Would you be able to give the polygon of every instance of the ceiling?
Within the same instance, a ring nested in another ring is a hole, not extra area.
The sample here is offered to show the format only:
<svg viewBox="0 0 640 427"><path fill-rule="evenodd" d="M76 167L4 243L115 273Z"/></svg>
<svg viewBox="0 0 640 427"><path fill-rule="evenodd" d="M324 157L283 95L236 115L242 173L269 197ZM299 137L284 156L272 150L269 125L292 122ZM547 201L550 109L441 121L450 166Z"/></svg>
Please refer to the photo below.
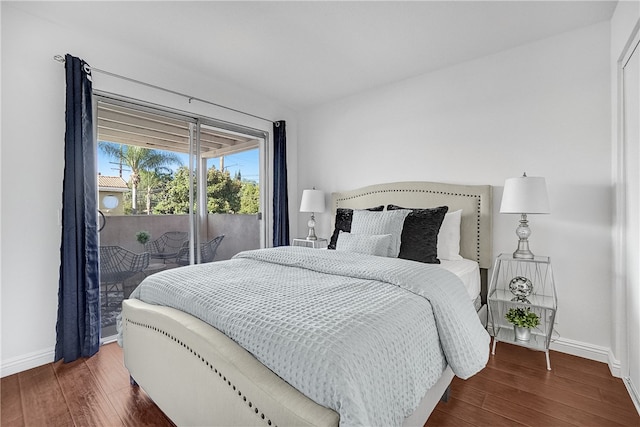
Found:
<svg viewBox="0 0 640 427"><path fill-rule="evenodd" d="M348 2L310 1L290 2L250 1L74 2L23 2L10 5L62 25L72 25L97 37L104 37L177 63L188 64L189 68L206 76L235 84L278 101L295 110L311 108L337 99L467 61L561 33L610 19L617 1L370 1ZM108 64L94 63L96 67L108 70Z"/></svg>

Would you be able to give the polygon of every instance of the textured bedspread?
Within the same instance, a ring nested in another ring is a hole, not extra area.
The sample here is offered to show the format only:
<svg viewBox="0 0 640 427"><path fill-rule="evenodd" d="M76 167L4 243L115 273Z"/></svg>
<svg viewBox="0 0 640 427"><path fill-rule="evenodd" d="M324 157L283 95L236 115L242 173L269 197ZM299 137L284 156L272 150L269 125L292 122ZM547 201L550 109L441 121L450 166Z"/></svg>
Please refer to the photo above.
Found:
<svg viewBox="0 0 640 427"><path fill-rule="evenodd" d="M252 353L259 361L312 400L339 413L341 426L377 425L382 426L400 425L405 417L411 414L428 389L435 383L448 363L459 377L466 378L481 370L488 360L489 337L480 322L463 285L455 275L436 266L393 258L384 258L330 250L322 251L296 247L282 247L240 253L232 260L192 266L160 272L145 279L130 296L149 303L170 306L189 313L214 326Z"/></svg>

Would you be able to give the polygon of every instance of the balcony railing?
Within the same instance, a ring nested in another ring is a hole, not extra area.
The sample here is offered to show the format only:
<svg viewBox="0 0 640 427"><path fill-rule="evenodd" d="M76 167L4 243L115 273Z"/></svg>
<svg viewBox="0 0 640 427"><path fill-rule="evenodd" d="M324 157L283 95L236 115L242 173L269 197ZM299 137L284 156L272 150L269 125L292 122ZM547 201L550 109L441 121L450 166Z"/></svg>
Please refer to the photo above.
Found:
<svg viewBox="0 0 640 427"><path fill-rule="evenodd" d="M147 231L151 235L150 240L156 239L166 232L171 231L189 231L189 215L107 215L105 224L99 235L101 246L119 246L135 253L145 252L144 245L138 242L135 235L140 231ZM206 219L206 224L202 225L203 231L201 237L202 243L224 233L224 239L218 248L214 261L230 259L234 255L244 250L256 249L260 247L260 224L257 214L209 214ZM121 303L144 278L153 273L179 266L171 260L152 260L144 270L126 278L122 283L111 284L101 283L102 325L102 337L107 338L116 335L116 316L121 310Z"/></svg>
<svg viewBox="0 0 640 427"><path fill-rule="evenodd" d="M100 234L100 245L116 245L137 253L145 251L143 245L137 242L136 233L143 230L151 233L151 239L155 239L167 231L189 231L189 215L107 215L105 225ZM209 240L221 234L225 235L224 241L218 249L215 260L225 260L244 250L260 248L260 224L257 214L209 214L207 218L206 235L201 236L202 241Z"/></svg>

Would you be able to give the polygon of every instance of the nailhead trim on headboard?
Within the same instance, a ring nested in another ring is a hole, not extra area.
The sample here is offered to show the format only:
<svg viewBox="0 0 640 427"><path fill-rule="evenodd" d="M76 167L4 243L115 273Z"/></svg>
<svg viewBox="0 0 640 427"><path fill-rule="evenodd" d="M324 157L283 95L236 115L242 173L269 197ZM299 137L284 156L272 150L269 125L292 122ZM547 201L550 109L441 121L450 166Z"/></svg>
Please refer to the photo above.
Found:
<svg viewBox="0 0 640 427"><path fill-rule="evenodd" d="M419 189L382 189L380 190L364 192L351 196L337 198L334 208L334 212L338 207L339 202L357 199L366 196L377 194L395 192L393 193L402 192L421 193L440 194L450 196L455 196L477 198L476 231L476 260L474 261L480 262L480 225L481 219L480 212L482 197L480 194L471 194L456 192L455 193L451 192Z"/></svg>
<svg viewBox="0 0 640 427"><path fill-rule="evenodd" d="M137 322L127 318L126 323L132 325L148 329L158 333L168 338L176 343L202 362L205 366L209 368L209 371L217 374L218 378L225 382L232 390L237 392L237 396L242 399L253 412L258 415L269 426L273 425L272 421L262 412L258 408L254 406L251 400L245 395L220 371L213 365L213 363L206 359L185 343L180 340L176 337L157 327L149 324Z"/></svg>

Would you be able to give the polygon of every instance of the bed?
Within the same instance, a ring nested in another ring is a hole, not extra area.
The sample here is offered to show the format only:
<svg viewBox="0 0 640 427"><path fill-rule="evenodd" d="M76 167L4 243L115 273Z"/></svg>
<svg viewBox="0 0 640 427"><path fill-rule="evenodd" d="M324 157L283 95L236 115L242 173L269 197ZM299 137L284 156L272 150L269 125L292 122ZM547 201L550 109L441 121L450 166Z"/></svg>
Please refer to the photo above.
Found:
<svg viewBox="0 0 640 427"><path fill-rule="evenodd" d="M290 384L294 379L284 380L258 360L258 356L246 350L224 334L197 317L175 308L149 303L135 298L124 301L121 331L125 365L136 383L140 385L161 409L178 425L308 425L319 426L356 425L361 422L341 420L338 412L316 402ZM431 208L437 206L448 206L448 213L461 211L459 231L459 255L465 259L462 263L443 261L441 268L468 278L464 290L469 300L473 300L482 324L486 324L486 279L491 257L491 224L492 192L490 186L472 186L423 182L404 182L377 185L331 195L334 215L340 209L365 209L379 205L411 208ZM423 425L431 412L446 391L454 375L452 367L445 363L436 380L418 401L417 407L400 421L404 425ZM315 257L324 258L333 256L337 251L317 251ZM176 281L171 272L162 272L167 282ZM304 257L314 249L295 248ZM388 269L384 263L380 263L381 275ZM447 362L456 365L451 357ZM356 260L358 254L348 256ZM268 256L278 252L274 250Z"/></svg>

